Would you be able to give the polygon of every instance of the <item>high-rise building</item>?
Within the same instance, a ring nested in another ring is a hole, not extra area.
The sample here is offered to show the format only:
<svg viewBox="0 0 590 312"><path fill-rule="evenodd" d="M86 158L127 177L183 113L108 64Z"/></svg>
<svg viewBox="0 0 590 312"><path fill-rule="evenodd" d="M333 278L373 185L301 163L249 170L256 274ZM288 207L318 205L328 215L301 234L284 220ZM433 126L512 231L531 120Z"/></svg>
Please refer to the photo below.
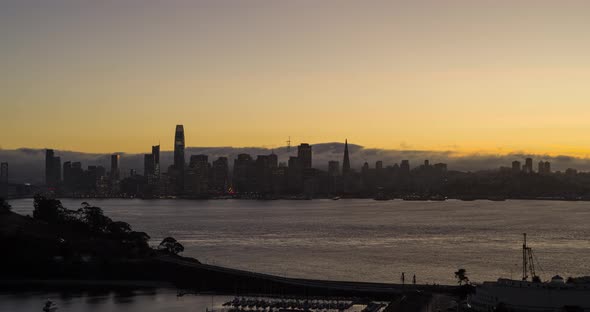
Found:
<svg viewBox="0 0 590 312"><path fill-rule="evenodd" d="M207 155L192 155L190 158L189 165L186 170L185 189L185 193L193 195L204 195L208 193L209 189L209 175L210 169Z"/></svg>
<svg viewBox="0 0 590 312"><path fill-rule="evenodd" d="M111 155L111 166L110 170L111 175L111 179L115 180L119 180L120 176L120 170L119 165L120 155L116 154L112 154L114 155Z"/></svg>
<svg viewBox="0 0 590 312"><path fill-rule="evenodd" d="M61 158L57 156L53 158L53 169L54 177L56 185L60 185L59 184L61 181L61 171L62 173L61 164Z"/></svg>
<svg viewBox="0 0 590 312"><path fill-rule="evenodd" d="M531 158L526 158L525 160L525 164L523 170L524 173L529 174L533 173L533 159Z"/></svg>
<svg viewBox="0 0 590 312"><path fill-rule="evenodd" d="M155 145L157 146L152 146L152 153L154 164L154 175L157 181L159 178L161 172L160 161L160 145Z"/></svg>
<svg viewBox="0 0 590 312"><path fill-rule="evenodd" d="M256 174L256 192L263 194L271 192L272 188L271 187L271 182L272 169L270 165L269 156L267 155L258 155L255 162Z"/></svg>
<svg viewBox="0 0 590 312"><path fill-rule="evenodd" d="M155 172L155 162L154 155L152 154L144 154L144 175L147 179L149 185L149 181L154 178Z"/></svg>
<svg viewBox="0 0 590 312"><path fill-rule="evenodd" d="M361 173L363 174L367 174L369 171L369 166L368 162L364 162L362 167L361 169Z"/></svg>
<svg viewBox="0 0 590 312"><path fill-rule="evenodd" d="M67 161L63 163L63 179L65 186L70 187L72 186L72 165L71 161Z"/></svg>
<svg viewBox="0 0 590 312"><path fill-rule="evenodd" d="M346 138L345 143L344 152L342 170L342 174L346 176L346 175L350 174L351 169L349 157L349 152L348 147L347 140Z"/></svg>
<svg viewBox="0 0 590 312"><path fill-rule="evenodd" d="M520 162L515 160L515 161L512 162L512 172L516 174L516 173L520 173L521 171L521 164Z"/></svg>
<svg viewBox="0 0 590 312"><path fill-rule="evenodd" d="M303 170L300 158L292 156L288 159L287 182L287 187L289 193L295 194L300 194L303 190Z"/></svg>
<svg viewBox="0 0 590 312"><path fill-rule="evenodd" d="M51 148L46 150L45 167L45 177L46 185L50 187L57 187L61 179L61 161L60 157L56 157L54 152Z"/></svg>
<svg viewBox="0 0 590 312"><path fill-rule="evenodd" d="M328 166L328 172L329 176L333 177L341 175L340 174L340 165L338 161L329 161Z"/></svg>
<svg viewBox="0 0 590 312"><path fill-rule="evenodd" d="M547 175L551 174L551 166L549 161L543 162L545 161L540 161L538 164L538 173L541 175Z"/></svg>
<svg viewBox="0 0 590 312"><path fill-rule="evenodd" d="M253 191L253 184L255 177L255 165L250 155L246 154L239 154L234 161L233 173L232 182L234 191L242 193L249 192Z"/></svg>
<svg viewBox="0 0 590 312"><path fill-rule="evenodd" d="M544 161L540 161L538 164L538 172L540 175L544 175L545 173L545 163Z"/></svg>
<svg viewBox="0 0 590 312"><path fill-rule="evenodd" d="M268 156L268 160L269 166L270 168L274 168L278 167L278 156L273 152L269 155Z"/></svg>
<svg viewBox="0 0 590 312"><path fill-rule="evenodd" d="M183 125L177 125L175 130L174 151L173 177L175 188L177 193L182 193L185 189L184 185L185 157L185 141L184 130Z"/></svg>
<svg viewBox="0 0 590 312"><path fill-rule="evenodd" d="M45 185L50 186L54 185L54 175L53 171L54 161L54 150L52 149L46 149L45 162Z"/></svg>
<svg viewBox="0 0 590 312"><path fill-rule="evenodd" d="M8 163L6 162L2 162L0 165L0 183L7 184L8 182Z"/></svg>
<svg viewBox="0 0 590 312"><path fill-rule="evenodd" d="M377 172L378 170L378 172L382 170L383 168L383 162L381 161L376 161L375 168Z"/></svg>
<svg viewBox="0 0 590 312"><path fill-rule="evenodd" d="M228 159L225 157L220 157L216 160L212 162L212 176L211 187L214 191L222 193L226 193L228 191L229 183L229 170Z"/></svg>
<svg viewBox="0 0 590 312"><path fill-rule="evenodd" d="M303 143L298 146L298 158L302 169L307 169L312 168L312 146L306 143Z"/></svg>
<svg viewBox="0 0 590 312"><path fill-rule="evenodd" d="M400 173L406 175L408 175L410 172L410 165L409 160L402 160L400 164Z"/></svg>

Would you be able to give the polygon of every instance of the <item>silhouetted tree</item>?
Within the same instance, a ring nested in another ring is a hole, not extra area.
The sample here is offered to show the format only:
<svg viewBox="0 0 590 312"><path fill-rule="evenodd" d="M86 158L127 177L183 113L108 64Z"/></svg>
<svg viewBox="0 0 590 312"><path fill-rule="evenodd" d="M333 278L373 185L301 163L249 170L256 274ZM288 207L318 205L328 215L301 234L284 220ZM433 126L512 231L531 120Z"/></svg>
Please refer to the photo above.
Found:
<svg viewBox="0 0 590 312"><path fill-rule="evenodd" d="M455 277L457 278L459 286L460 285L467 284L469 283L469 279L466 274L466 270L462 268L461 268L456 272L455 273Z"/></svg>
<svg viewBox="0 0 590 312"><path fill-rule="evenodd" d="M45 221L49 223L54 223L58 221L63 214L65 210L62 204L59 200L45 197L41 195L35 195L34 200L34 205L33 218Z"/></svg>
<svg viewBox="0 0 590 312"><path fill-rule="evenodd" d="M503 302L499 302L496 306L494 311L499 312L509 312L509 310Z"/></svg>
<svg viewBox="0 0 590 312"><path fill-rule="evenodd" d="M9 212L10 211L12 207L11 206L4 198L0 198L0 214Z"/></svg>
<svg viewBox="0 0 590 312"><path fill-rule="evenodd" d="M89 229L93 232L100 233L106 232L107 228L113 221L108 217L104 216L103 210L99 207L91 206L86 203L83 203L84 207L82 207L83 220L87 225Z"/></svg>
<svg viewBox="0 0 590 312"><path fill-rule="evenodd" d="M131 227L128 223L121 221L114 221L109 224L106 228L108 232L117 236L125 235L129 234L132 230L131 231Z"/></svg>
<svg viewBox="0 0 590 312"><path fill-rule="evenodd" d="M158 248L159 250L163 250L168 252L168 253L176 255L180 252L184 252L184 247L175 239L171 237L167 237L163 239Z"/></svg>

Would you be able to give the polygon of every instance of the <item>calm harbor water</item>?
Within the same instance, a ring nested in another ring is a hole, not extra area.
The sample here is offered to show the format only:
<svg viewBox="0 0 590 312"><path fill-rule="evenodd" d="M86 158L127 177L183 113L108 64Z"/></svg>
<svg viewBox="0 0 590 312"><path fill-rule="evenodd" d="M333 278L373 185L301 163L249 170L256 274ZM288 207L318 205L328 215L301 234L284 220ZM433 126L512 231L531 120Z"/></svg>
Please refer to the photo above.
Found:
<svg viewBox="0 0 590 312"><path fill-rule="evenodd" d="M185 254L207 263L248 270L294 277L359 281L398 282L402 271L410 278L415 273L418 283L455 283L453 272L464 267L472 281L494 280L499 277L520 278L522 233L526 232L537 257L539 273L544 280L558 273L563 276L590 275L590 202L528 201L511 200L502 202L482 201L467 202L451 200L442 202L351 200L274 201L234 200L197 201L193 200L88 200L91 204L102 207L109 218L129 222L135 230L147 232L155 245L165 236L173 236L185 245ZM32 199L12 200L13 210L22 214L32 214ZM77 208L83 200L64 199L62 204L71 209Z"/></svg>
<svg viewBox="0 0 590 312"><path fill-rule="evenodd" d="M124 312L182 312L195 311L202 312L213 307L221 308L222 304L232 299L232 297L220 296L188 295L178 298L175 292L168 290L148 291L89 293L85 292L73 293L53 293L41 292L11 293L0 293L0 311L21 312L41 311L47 299L54 302L58 308L58 312L66 311L77 312Z"/></svg>

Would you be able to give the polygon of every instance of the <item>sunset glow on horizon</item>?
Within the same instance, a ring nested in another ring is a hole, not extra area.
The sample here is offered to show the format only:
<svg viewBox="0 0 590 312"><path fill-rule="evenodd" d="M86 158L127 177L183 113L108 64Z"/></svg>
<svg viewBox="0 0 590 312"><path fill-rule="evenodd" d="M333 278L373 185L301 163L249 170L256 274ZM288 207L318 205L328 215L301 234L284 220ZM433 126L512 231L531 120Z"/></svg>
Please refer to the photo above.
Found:
<svg viewBox="0 0 590 312"><path fill-rule="evenodd" d="M290 137L294 144L345 141L371 148L452 151L458 155L476 153L505 154L518 152L538 154L590 157L590 1L476 1L470 0L374 1L69 1L7 1L0 4L0 69L0 149L49 148L98 153L120 152L143 153L160 142L163 150L172 150L175 124L184 124L187 146L280 147Z"/></svg>

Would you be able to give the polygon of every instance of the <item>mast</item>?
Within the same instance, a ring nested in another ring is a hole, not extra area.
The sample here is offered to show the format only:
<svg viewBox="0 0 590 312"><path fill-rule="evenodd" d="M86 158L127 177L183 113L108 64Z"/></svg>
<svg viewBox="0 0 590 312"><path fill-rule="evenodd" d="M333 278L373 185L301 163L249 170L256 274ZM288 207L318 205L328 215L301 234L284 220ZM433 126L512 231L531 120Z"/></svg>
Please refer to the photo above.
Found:
<svg viewBox="0 0 590 312"><path fill-rule="evenodd" d="M524 240L523 244L522 255L522 280L525 281L528 279L527 270L527 250L526 237L526 233L523 233Z"/></svg>

